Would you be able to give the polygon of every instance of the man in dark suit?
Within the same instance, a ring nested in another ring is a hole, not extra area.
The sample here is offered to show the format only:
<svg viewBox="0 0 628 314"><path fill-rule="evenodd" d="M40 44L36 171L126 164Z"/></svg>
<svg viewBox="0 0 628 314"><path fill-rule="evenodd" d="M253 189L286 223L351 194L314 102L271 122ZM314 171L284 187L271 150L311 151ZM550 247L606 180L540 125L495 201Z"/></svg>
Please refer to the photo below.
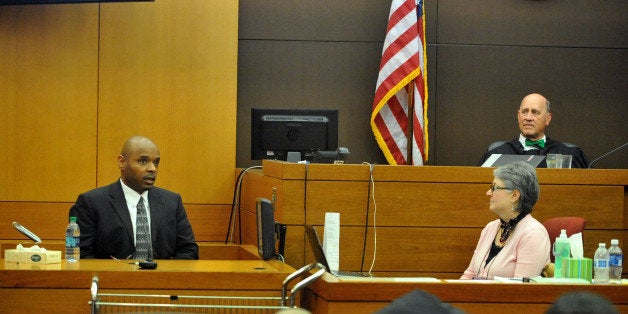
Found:
<svg viewBox="0 0 628 314"><path fill-rule="evenodd" d="M561 142L550 138L545 135L545 129L550 123L552 116L550 109L550 103L544 96L534 93L523 98L518 112L518 121L520 132L519 137L503 144L486 152L477 165L481 165L493 154L539 155L555 154L572 155L572 168L587 168L589 164L588 160L584 154L583 150L579 147L568 146ZM546 163L544 159L538 166L542 168L546 168Z"/></svg>
<svg viewBox="0 0 628 314"><path fill-rule="evenodd" d="M81 232L80 245L82 258L125 258L145 259L149 253L155 259L198 259L198 247L180 195L154 186L160 159L159 151L156 145L148 138L137 136L129 139L125 142L121 153L117 158L119 168L121 172L120 180L112 184L89 191L78 196L76 203L71 207L69 215L76 216ZM149 249L140 250L140 243Z"/></svg>

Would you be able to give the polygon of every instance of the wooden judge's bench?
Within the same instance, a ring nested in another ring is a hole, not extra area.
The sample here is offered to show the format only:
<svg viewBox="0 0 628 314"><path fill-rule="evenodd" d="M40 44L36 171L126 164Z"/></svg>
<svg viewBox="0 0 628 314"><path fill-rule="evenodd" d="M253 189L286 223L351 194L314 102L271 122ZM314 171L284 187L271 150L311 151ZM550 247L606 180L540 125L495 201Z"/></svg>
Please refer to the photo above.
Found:
<svg viewBox="0 0 628 314"><path fill-rule="evenodd" d="M379 277L432 277L442 279L457 279L467 267L482 229L488 222L498 218L488 210L489 198L486 193L493 178L493 168L444 166L400 166L357 164L336 165L328 164L311 164L307 165L265 160L262 169L249 171L243 177L241 206L242 230L255 230L255 199L261 197L273 199L276 205L275 219L287 225L285 256L288 264L297 267L313 262L314 258L305 239L303 225L316 225L322 239L325 212L340 212L340 270L368 271L373 262L372 274ZM531 214L540 222L559 216L580 216L587 220L584 237L585 257L592 257L599 242L609 243L615 237L628 251L628 206L627 201L628 169L537 169L541 189L540 198ZM501 297L504 286L483 286L477 284L389 283L355 283L337 282L333 276L312 285L306 302L320 313L339 313L363 305L366 312L379 308L412 289L424 289L457 304L472 304L462 308L474 313L494 309L507 310L510 303L519 303L522 310L534 302L533 312L542 311L562 292L580 289L591 290L607 295L614 301L626 305L626 286L600 288L592 286L548 285L507 287L529 297ZM243 233L244 243L255 243L255 233Z"/></svg>
<svg viewBox="0 0 628 314"><path fill-rule="evenodd" d="M340 212L340 270L368 270L374 258L373 272L380 276L426 276L447 279L459 278L468 265L482 228L497 217L488 210L489 198L486 193L493 178L493 168L444 166L400 166L376 165L372 168L366 164L312 164L306 165L264 159L262 171L250 171L244 175L242 186L242 201L241 205L243 230L250 231L243 234L243 243L255 244L255 201L257 197L275 198L276 210L274 219L287 225L286 244L286 262L294 267L299 267L315 260L304 237L304 224L318 226L319 236L323 237L323 225L326 212ZM546 169L536 169L541 187L540 198L531 215L541 222L553 217L564 216L580 216L586 219L584 238L585 257L592 257L599 241L609 244L613 237L628 251L628 205L625 201L628 182L628 169ZM377 233L377 243L374 239L375 229Z"/></svg>

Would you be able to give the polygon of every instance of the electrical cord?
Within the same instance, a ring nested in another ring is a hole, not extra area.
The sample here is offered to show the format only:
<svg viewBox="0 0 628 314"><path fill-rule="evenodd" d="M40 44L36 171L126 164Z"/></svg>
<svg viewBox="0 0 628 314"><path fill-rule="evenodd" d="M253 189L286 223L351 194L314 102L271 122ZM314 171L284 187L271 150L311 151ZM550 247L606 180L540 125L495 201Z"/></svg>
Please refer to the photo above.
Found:
<svg viewBox="0 0 628 314"><path fill-rule="evenodd" d="M309 162L306 162L305 165L304 189L304 199L303 197L304 203L303 205L305 222L306 226L308 224L307 219L307 192L308 174ZM303 243L305 244L306 239L306 235L304 232L303 239ZM305 245L303 245L303 256L305 256Z"/></svg>
<svg viewBox="0 0 628 314"><path fill-rule="evenodd" d="M275 254L275 256L279 261L284 262L285 262L285 259L283 255L279 254Z"/></svg>
<svg viewBox="0 0 628 314"><path fill-rule="evenodd" d="M225 244L229 244L230 237L233 244L233 237L232 230L235 229L235 221L234 217L237 208L238 214L240 209L241 193L242 183L244 175L250 170L255 169L262 169L262 166L253 166L245 169L239 174L236 180L236 184L234 190L232 201L232 207L229 220L228 228L225 240ZM239 218L239 228L241 228L241 220ZM240 230L240 243L241 241L241 229Z"/></svg>
<svg viewBox="0 0 628 314"><path fill-rule="evenodd" d="M363 250L362 254L362 258L360 266L360 273L364 272L363 271L364 263L365 259L367 242L368 230L369 215L370 209L371 187L372 181L370 178L369 181L367 191L366 214L365 218L364 233ZM361 163L368 166L369 164L369 169L370 173L369 177L372 178L373 165L370 164L366 162Z"/></svg>
<svg viewBox="0 0 628 314"><path fill-rule="evenodd" d="M367 205L367 209L366 214L367 216L365 228L365 234L364 245L363 258L364 260L367 237L368 223L368 218L370 206L371 199L373 203L373 238L374 236L373 245L373 256L370 267L368 273L370 275L372 275L372 272L376 258L377 250L377 226L376 222L377 206L375 196L375 184L373 176L374 168L374 164L370 164L366 162L362 163L368 165L369 165L369 187Z"/></svg>

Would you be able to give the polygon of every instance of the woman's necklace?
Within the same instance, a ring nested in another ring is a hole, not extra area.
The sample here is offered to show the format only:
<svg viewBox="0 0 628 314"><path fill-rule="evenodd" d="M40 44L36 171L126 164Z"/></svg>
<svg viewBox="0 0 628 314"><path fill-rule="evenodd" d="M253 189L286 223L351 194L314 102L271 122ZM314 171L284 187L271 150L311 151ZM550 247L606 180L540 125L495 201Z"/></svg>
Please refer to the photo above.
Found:
<svg viewBox="0 0 628 314"><path fill-rule="evenodd" d="M500 227L502 230L501 234L499 238L499 242L503 245L506 241L518 222L525 216L521 212L518 216L506 222L500 219L501 220Z"/></svg>

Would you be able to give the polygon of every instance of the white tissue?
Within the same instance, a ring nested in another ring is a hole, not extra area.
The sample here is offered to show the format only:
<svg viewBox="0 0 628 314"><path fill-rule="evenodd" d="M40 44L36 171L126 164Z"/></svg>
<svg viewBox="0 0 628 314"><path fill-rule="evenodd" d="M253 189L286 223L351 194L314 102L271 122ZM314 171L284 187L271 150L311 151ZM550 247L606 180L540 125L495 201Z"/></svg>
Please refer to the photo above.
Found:
<svg viewBox="0 0 628 314"><path fill-rule="evenodd" d="M33 245L32 247L28 248L24 248L21 243L16 246L16 250L20 251L29 252L44 252L48 251L44 248L42 248L37 245Z"/></svg>
<svg viewBox="0 0 628 314"><path fill-rule="evenodd" d="M575 233L569 237L570 248L571 256L574 258L583 258L583 248L582 233Z"/></svg>

